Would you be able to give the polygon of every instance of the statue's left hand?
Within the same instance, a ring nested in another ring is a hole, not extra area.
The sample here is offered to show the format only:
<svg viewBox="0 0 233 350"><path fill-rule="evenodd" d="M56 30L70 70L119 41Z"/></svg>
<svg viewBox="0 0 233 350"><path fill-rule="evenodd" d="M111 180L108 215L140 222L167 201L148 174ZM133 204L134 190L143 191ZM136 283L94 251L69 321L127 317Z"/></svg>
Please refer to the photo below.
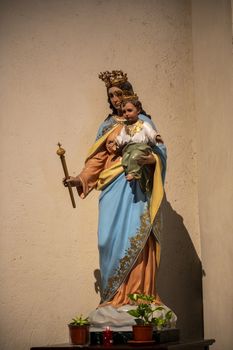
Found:
<svg viewBox="0 0 233 350"><path fill-rule="evenodd" d="M150 153L150 154L142 156L137 160L138 164L142 166L142 165L155 164L156 162L155 158L154 158L153 154Z"/></svg>

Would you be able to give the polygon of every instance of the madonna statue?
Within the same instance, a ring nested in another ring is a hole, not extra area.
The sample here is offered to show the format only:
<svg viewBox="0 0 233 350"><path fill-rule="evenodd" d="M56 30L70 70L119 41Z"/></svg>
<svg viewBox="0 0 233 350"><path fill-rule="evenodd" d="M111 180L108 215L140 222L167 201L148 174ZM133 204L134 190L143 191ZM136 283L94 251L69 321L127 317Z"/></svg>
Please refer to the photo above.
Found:
<svg viewBox="0 0 233 350"><path fill-rule="evenodd" d="M66 186L68 181L72 186L76 187L80 197L84 198L94 189L100 190L99 204L98 241L101 281L101 303L91 316L93 322L100 325L107 322L105 312L117 313L118 311L126 310L130 302L127 294L140 293L156 296L155 303L162 304L157 291L156 278L160 257L161 213L160 208L164 192L163 186L166 169L166 148L160 136L152 148L152 152L139 158L138 163L144 168L143 175L148 186L143 187L137 179L127 181L121 161L121 154L117 148L115 141L124 124L124 117L121 110L123 100L138 98L129 82L126 74L121 71L107 71L99 75L106 85L108 102L112 111L99 127L96 139L89 151L83 169L77 177L71 177L63 182ZM156 129L150 117L142 108L139 115L140 125L146 122ZM117 325L117 321L112 323Z"/></svg>

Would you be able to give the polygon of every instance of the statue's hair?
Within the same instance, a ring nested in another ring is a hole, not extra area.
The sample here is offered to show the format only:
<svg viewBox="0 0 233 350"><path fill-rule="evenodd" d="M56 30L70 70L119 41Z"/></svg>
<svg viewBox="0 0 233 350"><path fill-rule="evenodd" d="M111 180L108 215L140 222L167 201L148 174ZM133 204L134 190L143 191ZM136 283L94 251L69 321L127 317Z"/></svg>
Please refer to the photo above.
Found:
<svg viewBox="0 0 233 350"><path fill-rule="evenodd" d="M142 103L137 99L133 99L133 98L131 99L123 100L122 105L123 107L129 102L133 104L140 112L142 114L146 116L150 119L151 119L151 116L147 114L144 110L142 106Z"/></svg>
<svg viewBox="0 0 233 350"><path fill-rule="evenodd" d="M124 108L128 102L129 103L130 103L134 105L137 109L137 110L141 112L142 110L142 103L137 99L126 99L128 100L123 100L122 105Z"/></svg>

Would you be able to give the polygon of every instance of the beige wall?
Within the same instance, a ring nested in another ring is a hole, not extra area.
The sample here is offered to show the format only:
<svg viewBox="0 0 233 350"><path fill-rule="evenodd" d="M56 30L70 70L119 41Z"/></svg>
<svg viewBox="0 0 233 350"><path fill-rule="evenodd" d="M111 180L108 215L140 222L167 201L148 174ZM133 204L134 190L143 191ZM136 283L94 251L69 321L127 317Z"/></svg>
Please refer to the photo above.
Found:
<svg viewBox="0 0 233 350"><path fill-rule="evenodd" d="M233 282L232 265L233 243L232 205L233 195L233 140L232 136L233 124L233 90L231 5L230 1L225 0L205 1L192 1L193 18L193 47L194 59L195 95L198 137L198 184L202 261L205 274L203 285L204 291L204 305L205 337L215 337L217 342L215 349L231 350L233 345L232 327L233 321L233 304L232 300Z"/></svg>
<svg viewBox="0 0 233 350"><path fill-rule="evenodd" d="M201 333L200 247L198 193L200 206L201 230L205 233L203 224L211 228L211 215L217 218L216 212L208 211L208 223L203 216L207 205L204 201L205 196L204 171L200 171L200 184L197 188L197 152L196 139L199 134L198 151L202 152L201 134L197 131L194 109L191 10L190 1L172 0L120 1L28 0L0 1L0 43L1 159L1 265L1 349L10 350L16 346L20 350L28 349L33 345L64 342L68 341L66 323L77 313L88 313L97 306L99 298L94 289L94 270L98 268L97 235L98 193L94 192L83 202L76 197L77 209L72 209L67 192L61 185L62 171L56 152L58 140L62 142L67 151L67 160L71 174L77 174L81 168L88 148L95 137L97 128L108 112L105 88L97 76L100 71L120 68L126 71L145 108L152 116L168 146L169 158L166 186L165 234L160 280L162 298L177 312L184 335ZM220 206L223 225L230 206L227 189L221 194L226 205ZM195 60L195 83L205 91L205 86L198 79L203 73ZM204 132L199 116L204 115L200 97L196 96L198 122ZM210 328L208 320L212 313L207 309L207 335L214 337L215 328ZM205 264L208 284L216 270ZM222 127L224 132L230 132L228 126L220 126L217 118L215 124L215 134ZM196 61L198 55L200 38L194 37ZM190 310L198 309L195 320L199 322L190 321ZM194 6L194 25L198 25L198 8ZM207 245L202 240L202 251L206 263ZM229 145L230 136L221 140L221 147ZM220 93L227 92L227 85L221 77L224 90L219 89ZM197 279L198 289L190 281L193 275ZM211 138L210 152L216 143L216 137ZM218 157L212 160L212 168L217 158L220 162L220 147ZM200 157L200 170L206 160ZM219 234L228 234L225 227ZM225 300L220 292L218 301ZM226 118L229 122L229 114L221 113ZM210 97L215 99L215 89ZM227 245L227 238L220 243ZM227 178L229 168L223 174ZM227 263L224 272L230 267Z"/></svg>

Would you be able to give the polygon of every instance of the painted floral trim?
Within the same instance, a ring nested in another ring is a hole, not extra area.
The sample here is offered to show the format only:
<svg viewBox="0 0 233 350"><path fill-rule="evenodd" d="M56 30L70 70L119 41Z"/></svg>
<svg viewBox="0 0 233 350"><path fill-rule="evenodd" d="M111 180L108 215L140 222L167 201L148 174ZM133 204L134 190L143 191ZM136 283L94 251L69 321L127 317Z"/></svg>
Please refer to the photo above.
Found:
<svg viewBox="0 0 233 350"><path fill-rule="evenodd" d="M112 276L108 281L108 285L105 289L102 294L102 300L107 301L111 299L117 289L124 279L127 274L127 272L131 269L143 247L151 229L149 211L147 210L143 215L142 213L140 220L141 224L137 231L135 236L129 238L130 244L129 248L125 252L124 257L120 259L119 263L119 267L115 270Z"/></svg>

